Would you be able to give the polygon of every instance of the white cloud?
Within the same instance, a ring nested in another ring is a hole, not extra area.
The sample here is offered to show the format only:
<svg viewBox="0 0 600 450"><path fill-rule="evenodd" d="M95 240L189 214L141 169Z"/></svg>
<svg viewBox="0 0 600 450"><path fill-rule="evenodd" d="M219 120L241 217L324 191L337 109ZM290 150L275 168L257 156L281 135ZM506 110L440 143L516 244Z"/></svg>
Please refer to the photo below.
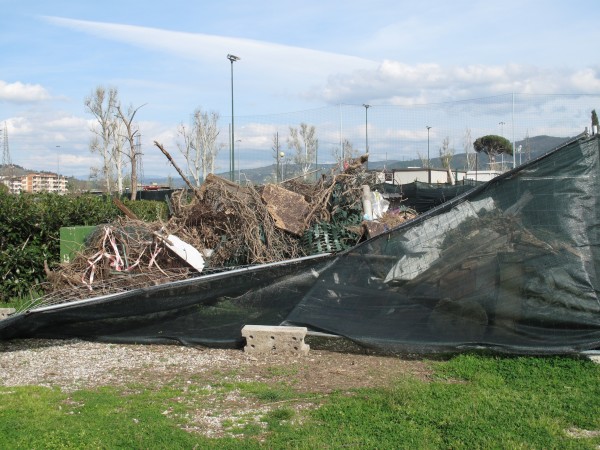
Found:
<svg viewBox="0 0 600 450"><path fill-rule="evenodd" d="M596 92L600 92L600 75L598 69L587 68L576 72L571 76L570 80L573 86L580 92L589 93Z"/></svg>
<svg viewBox="0 0 600 450"><path fill-rule="evenodd" d="M229 52L240 57L243 64L251 70L258 70L263 76L276 75L280 77L285 73L286 81L290 82L293 78L304 79L308 76L324 78L327 73L345 71L376 66L376 62L364 58L257 40L196 33L178 32L156 28L78 20L56 17L44 17L50 23L75 30L107 40L112 40L140 47L145 49L164 52L191 60L222 63Z"/></svg>
<svg viewBox="0 0 600 450"><path fill-rule="evenodd" d="M400 108L390 107L389 115L378 115L376 107L369 110L369 135L373 149L388 139L399 153L413 151L406 143L416 142L422 149L427 140L424 124L433 124L432 139L464 131L464 122L478 132L477 125L486 133L511 114L510 92L534 94L516 107L517 115L535 109L526 125L517 120L517 135L538 132L537 118L556 117L559 127L567 114L542 109L544 105L559 109L561 104L552 105L549 98L538 94L589 93L600 92L600 69L579 64L567 69L566 55L553 49L549 65L560 59L562 67L540 67L532 50L518 57L521 44L535 49L537 41L529 39L507 40L514 32L500 38L493 32L485 40L485 24L475 18L489 15L491 6L482 4L479 9L459 8L469 26L461 28L445 15L457 9L454 3L444 7L431 8L398 6L404 14L385 14L381 21L351 33L338 34L335 43L325 28L316 39L295 40L279 33L290 42L311 42L316 47L335 49L331 52L273 42L121 24L48 17L44 20L54 34L67 41L86 41L80 47L68 45L69 54L52 53L45 70L32 73L29 64L11 78L24 80L36 75L36 84L0 82L0 101L13 102L3 111L7 118L13 161L32 168L56 163L56 146L60 144L61 164L67 174L86 175L98 156L89 154L90 125L94 123L81 104L95 82L117 85L127 101L137 106L148 103L138 114L144 157L144 172L149 175L171 171L165 158L152 142L159 141L179 161L177 122L185 121L197 105L222 111L222 142L227 145L227 126L230 102L228 52L243 58L236 65L236 140L236 157L242 156L242 166L271 164L272 135L278 131L284 148L288 125L297 126L306 116L318 123L324 158L339 141L341 133L352 136L357 148L364 138L364 110L359 107L355 118L346 116L337 123L336 112L313 113L310 109L330 105L415 106L415 112L398 121L391 120ZM222 169L228 168L226 147L218 159ZM590 108L598 105L583 105L581 115L587 123ZM338 48L368 57L362 58L334 52ZM26 103L49 99L56 101L33 105ZM255 28L252 36L266 36L263 31ZM212 27L227 33L230 27ZM417 10L428 13L419 19ZM107 66L106 56L115 57ZM164 20L165 26L178 27ZM396 24L387 22L404 18ZM43 78L47 71L53 78Z"/></svg>
<svg viewBox="0 0 600 450"><path fill-rule="evenodd" d="M329 79L321 93L328 103L360 103L366 101L384 104L406 105L443 102L463 98L473 98L514 92L535 94L580 93L597 92L600 88L600 75L597 70L589 69L575 71L542 69L518 64L491 65L444 66L437 64L421 64L411 65L396 61L385 60L381 63L377 69L356 71L350 74L338 75Z"/></svg>
<svg viewBox="0 0 600 450"><path fill-rule="evenodd" d="M19 103L34 102L44 101L50 99L50 96L44 87L38 84L26 84L19 82L10 83L0 80L0 101Z"/></svg>

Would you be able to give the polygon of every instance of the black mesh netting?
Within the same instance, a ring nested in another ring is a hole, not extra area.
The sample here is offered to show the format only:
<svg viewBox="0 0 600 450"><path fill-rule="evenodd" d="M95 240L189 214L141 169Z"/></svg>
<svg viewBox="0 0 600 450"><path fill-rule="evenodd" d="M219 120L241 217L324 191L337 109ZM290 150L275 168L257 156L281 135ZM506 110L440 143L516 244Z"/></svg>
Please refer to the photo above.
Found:
<svg viewBox="0 0 600 450"><path fill-rule="evenodd" d="M341 335L374 350L384 352L451 352L475 349L527 354L566 353L600 348L600 306L598 291L600 211L598 203L599 137L578 139L540 158L458 196L404 225L338 255L315 257L228 272L115 295L26 312L0 322L0 338L23 337L77 337L115 342L166 342L226 346L242 346L241 328L246 324L306 326L312 330Z"/></svg>

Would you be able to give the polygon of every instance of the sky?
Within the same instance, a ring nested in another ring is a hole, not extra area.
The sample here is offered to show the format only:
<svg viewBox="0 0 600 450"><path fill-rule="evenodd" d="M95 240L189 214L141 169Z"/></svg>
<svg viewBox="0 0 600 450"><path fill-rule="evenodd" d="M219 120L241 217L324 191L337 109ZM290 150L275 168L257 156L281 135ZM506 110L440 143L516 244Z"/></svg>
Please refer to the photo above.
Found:
<svg viewBox="0 0 600 450"><path fill-rule="evenodd" d="M58 171L64 175L85 178L101 159L89 150L94 120L84 107L84 101L98 85L118 88L121 103L140 108L136 116L144 147L144 175L175 175L162 154L151 144L156 140L176 154L179 124L188 123L195 108L218 112L225 124L231 117L231 68L227 53L241 57L233 66L235 117L273 115L339 105L369 105L378 106L438 103L514 93L547 94L600 94L600 64L597 50L600 43L600 3L596 0L551 1L406 0L337 1L242 1L171 0L167 2L56 0L0 0L0 127L6 131L11 162L32 170ZM268 153L248 152L241 166L271 164Z"/></svg>

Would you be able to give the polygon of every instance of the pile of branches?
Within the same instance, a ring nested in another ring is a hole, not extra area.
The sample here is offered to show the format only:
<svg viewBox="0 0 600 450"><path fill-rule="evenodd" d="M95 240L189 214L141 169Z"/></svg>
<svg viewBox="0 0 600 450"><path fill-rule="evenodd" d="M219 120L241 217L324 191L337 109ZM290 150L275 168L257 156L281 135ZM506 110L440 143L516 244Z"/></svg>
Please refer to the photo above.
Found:
<svg viewBox="0 0 600 450"><path fill-rule="evenodd" d="M304 256L302 250L294 236L276 227L274 222L261 198L261 188L252 185L242 186L219 177L210 174L199 190L195 190L195 199L168 223L171 231L196 248L209 250L211 254L209 261L211 267L220 267L261 264Z"/></svg>
<svg viewBox="0 0 600 450"><path fill-rule="evenodd" d="M46 267L47 281L42 287L50 297L62 296L63 300L73 300L123 291L142 286L158 285L167 281L189 278L191 269L181 264L181 260L166 249L165 244L166 239L163 225L159 223L148 223L126 217L117 219L113 223L100 226L87 238L84 249L74 257L71 262L62 264L56 269L51 271Z"/></svg>
<svg viewBox="0 0 600 450"><path fill-rule="evenodd" d="M170 208L173 216L166 222L147 223L140 220L116 199L116 203L126 216L108 225L100 226L88 239L84 249L69 263L47 273L48 282L45 287L49 297L60 298L65 301L119 292L143 286L150 286L200 274L167 247L168 236L174 235L199 251L205 258L205 268L201 273L229 270L236 267L275 262L304 256L312 252L302 245L302 237L278 227L262 197L264 186L240 185L210 174L200 188L193 187L160 144L155 143L171 161L189 187L172 196ZM317 182L309 183L300 177L280 183L281 187L299 195L306 200L308 213L302 217L304 229L308 231L312 225L333 223L340 228L355 227L349 245L355 245L362 237L356 218L349 222L347 211L361 211L362 184L374 184L375 179L362 168L362 161L357 161L356 165L341 173L321 177Z"/></svg>

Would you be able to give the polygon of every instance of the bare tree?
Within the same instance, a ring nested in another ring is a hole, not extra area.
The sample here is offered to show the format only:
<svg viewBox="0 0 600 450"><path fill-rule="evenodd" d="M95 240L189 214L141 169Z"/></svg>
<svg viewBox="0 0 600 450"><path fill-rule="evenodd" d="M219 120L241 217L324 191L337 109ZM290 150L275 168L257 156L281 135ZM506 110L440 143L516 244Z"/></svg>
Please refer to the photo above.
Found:
<svg viewBox="0 0 600 450"><path fill-rule="evenodd" d="M356 158L359 156L359 150L354 148L352 143L347 139L342 140L342 146L336 146L332 148L332 154L340 170L344 170L344 163Z"/></svg>
<svg viewBox="0 0 600 450"><path fill-rule="evenodd" d="M455 151L454 149L450 147L450 139L451 138L447 137L442 141L442 145L439 150L440 157L440 161L444 169L450 169L451 161L454 155Z"/></svg>
<svg viewBox="0 0 600 450"><path fill-rule="evenodd" d="M287 142L289 148L294 151L294 162L300 166L303 175L306 175L311 169L313 161L315 161L318 149L318 140L316 137L316 131L315 126L310 126L305 123L301 123L299 129L290 126L290 135Z"/></svg>
<svg viewBox="0 0 600 450"><path fill-rule="evenodd" d="M417 151L417 155L419 159L421 162L421 167L424 168L429 168L430 166L430 161L427 155L423 154L419 151Z"/></svg>
<svg viewBox="0 0 600 450"><path fill-rule="evenodd" d="M199 154L193 152L192 143L194 134L191 129L188 129L182 122L179 126L177 131L183 140L183 143L177 141L177 147L184 157L186 162L186 167L188 175L191 175L196 181L196 186L199 186L199 173L200 167Z"/></svg>
<svg viewBox="0 0 600 450"><path fill-rule="evenodd" d="M123 194L124 188L123 177L124 179L124 166L126 153L124 149L126 141L126 132L122 121L118 120L115 120L112 125L112 156L115 173L117 189L119 195Z"/></svg>
<svg viewBox="0 0 600 450"><path fill-rule="evenodd" d="M284 159L286 155L282 150L282 145L279 139L279 133L277 132L272 135L272 155L275 161L275 174L273 178L276 182L282 181L283 177L283 165Z"/></svg>
<svg viewBox="0 0 600 450"><path fill-rule="evenodd" d="M137 196L138 177L137 168L141 154L139 147L136 144L136 136L139 136L139 129L134 129L133 121L136 114L143 105L136 108L132 106L129 107L126 115L123 111L120 104L116 104L117 115L124 127L126 141L129 147L129 154L128 154L131 166L131 200L135 200Z"/></svg>
<svg viewBox="0 0 600 450"><path fill-rule="evenodd" d="M463 146L466 156L466 171L470 171L475 169L476 159L476 154L473 149L473 142L470 128L466 128L463 140Z"/></svg>
<svg viewBox="0 0 600 450"><path fill-rule="evenodd" d="M183 139L183 144L177 144L186 161L188 171L191 175L196 185L199 186L209 173L214 173L216 157L222 146L217 145L217 139L219 134L218 125L218 121L220 117L217 112L204 112L200 107L194 111L192 125L190 129L186 128L182 123L177 130Z"/></svg>
<svg viewBox="0 0 600 450"><path fill-rule="evenodd" d="M85 98L84 104L87 109L95 118L97 123L91 129L94 135L90 144L90 150L94 153L99 153L102 158L102 166L101 170L105 185L105 189L107 193L111 193L112 189L111 179L112 177L112 162L113 158L112 149L112 143L114 128L114 115L116 106L118 102L118 91L115 87L107 90L102 86L98 86L91 95Z"/></svg>

